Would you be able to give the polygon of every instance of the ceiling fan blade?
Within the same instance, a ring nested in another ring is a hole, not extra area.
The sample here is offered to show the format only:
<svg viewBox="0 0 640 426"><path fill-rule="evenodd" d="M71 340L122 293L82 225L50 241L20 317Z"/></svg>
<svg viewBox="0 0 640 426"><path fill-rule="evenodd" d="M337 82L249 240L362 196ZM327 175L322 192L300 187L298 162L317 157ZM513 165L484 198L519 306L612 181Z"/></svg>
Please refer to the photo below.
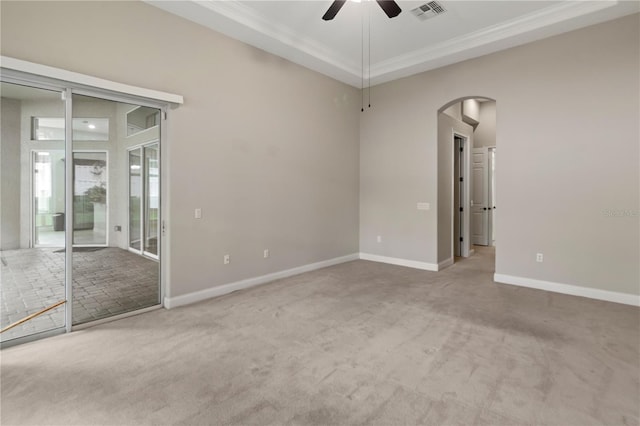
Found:
<svg viewBox="0 0 640 426"><path fill-rule="evenodd" d="M397 17L395 16L399 15L402 10L396 2L392 0L377 0L377 2L383 10L387 15L390 18Z"/></svg>
<svg viewBox="0 0 640 426"><path fill-rule="evenodd" d="M331 5L325 14L323 15L322 19L326 21L331 20L335 17L338 12L342 7L346 1L347 0L335 0Z"/></svg>

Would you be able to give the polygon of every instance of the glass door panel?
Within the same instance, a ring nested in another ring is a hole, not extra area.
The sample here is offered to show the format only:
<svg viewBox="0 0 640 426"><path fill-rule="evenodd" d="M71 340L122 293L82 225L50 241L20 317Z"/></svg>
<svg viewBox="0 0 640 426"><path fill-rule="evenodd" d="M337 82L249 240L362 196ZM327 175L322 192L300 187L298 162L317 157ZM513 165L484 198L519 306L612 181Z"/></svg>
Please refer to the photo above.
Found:
<svg viewBox="0 0 640 426"><path fill-rule="evenodd" d="M159 215L160 207L160 188L159 184L160 180L159 171L159 148L158 143L144 147L145 167L144 166L145 184L144 227L144 232L145 236L144 241L144 250L147 255L158 256Z"/></svg>
<svg viewBox="0 0 640 426"><path fill-rule="evenodd" d="M64 150L38 150L32 152L33 156L32 172L33 192L33 247L64 247L65 242L64 223L64 207L65 173Z"/></svg>
<svg viewBox="0 0 640 426"><path fill-rule="evenodd" d="M129 247L134 250L138 251L142 250L141 244L142 226L141 220L142 204L142 161L141 148L137 148L129 151L129 236Z"/></svg>
<svg viewBox="0 0 640 426"><path fill-rule="evenodd" d="M73 116L87 127L74 132L73 148L74 154L74 220L73 277L73 325L80 324L121 314L156 305L160 302L160 257L143 256L143 252L151 248L154 235L157 241L158 234L146 234L143 214L147 201L145 197L145 164L152 163L153 155L147 158L141 146L160 139L160 126L151 126L134 134L128 132L128 113L139 106L120 102L73 94ZM98 124L108 123L107 127Z"/></svg>
<svg viewBox="0 0 640 426"><path fill-rule="evenodd" d="M65 107L60 92L2 82L0 89L1 96L0 121L0 192L2 196L0 205L0 327L5 328L62 301L60 305L0 334L1 343L58 330L63 331L65 326L65 157L64 123ZM41 130L33 125L35 118L42 116L55 118L57 122L48 129L53 136L45 140L39 139L37 130L45 131L43 122Z"/></svg>
<svg viewBox="0 0 640 426"><path fill-rule="evenodd" d="M64 331L70 327L67 318L75 325L160 304L160 173L159 166L161 109L73 94L63 102L61 92L1 81L0 138L0 325L4 332L0 334L1 346ZM129 125L140 124L142 116L145 123L135 132L129 131ZM71 232L73 248L66 246L67 232ZM73 106L72 117L66 117L67 102ZM68 132L73 141L64 141Z"/></svg>

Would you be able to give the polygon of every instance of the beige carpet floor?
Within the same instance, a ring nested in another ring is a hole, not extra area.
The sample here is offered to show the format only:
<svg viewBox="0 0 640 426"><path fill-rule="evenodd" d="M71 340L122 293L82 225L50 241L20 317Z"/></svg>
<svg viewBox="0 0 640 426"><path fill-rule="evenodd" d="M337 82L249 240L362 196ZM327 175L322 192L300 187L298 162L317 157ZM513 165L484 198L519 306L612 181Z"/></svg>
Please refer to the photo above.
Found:
<svg viewBox="0 0 640 426"><path fill-rule="evenodd" d="M478 424L504 425L537 424L564 425L637 425L640 421L640 312L639 308L492 283L493 251L485 248L473 257L437 273L356 260L174 310L160 310L80 331L1 350L1 425L28 424L49 425L92 424L276 425L287 424L349 425Z"/></svg>

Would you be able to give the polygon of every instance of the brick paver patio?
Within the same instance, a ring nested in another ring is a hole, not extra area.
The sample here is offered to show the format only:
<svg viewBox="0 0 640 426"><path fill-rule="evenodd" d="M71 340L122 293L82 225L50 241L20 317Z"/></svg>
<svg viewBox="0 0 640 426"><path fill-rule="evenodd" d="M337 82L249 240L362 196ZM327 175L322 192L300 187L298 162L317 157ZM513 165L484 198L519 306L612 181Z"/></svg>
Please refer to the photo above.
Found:
<svg viewBox="0 0 640 426"><path fill-rule="evenodd" d="M73 269L74 275L73 324L79 324L159 304L159 273L158 262L118 248L109 247L96 249L74 249L73 258ZM0 326L4 327L30 314L64 299L64 251L58 248L35 248L33 249L7 250L0 252ZM17 337L64 326L64 305L0 335L3 342Z"/></svg>

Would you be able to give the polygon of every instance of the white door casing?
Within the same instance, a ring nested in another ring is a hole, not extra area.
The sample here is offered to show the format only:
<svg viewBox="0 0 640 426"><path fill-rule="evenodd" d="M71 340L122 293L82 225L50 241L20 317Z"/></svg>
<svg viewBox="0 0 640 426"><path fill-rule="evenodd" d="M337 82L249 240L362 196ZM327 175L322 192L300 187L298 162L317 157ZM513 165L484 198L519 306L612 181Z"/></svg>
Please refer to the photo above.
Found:
<svg viewBox="0 0 640 426"><path fill-rule="evenodd" d="M452 162L453 174L452 178L451 225L451 239L452 237L451 257L469 257L472 253L471 249L470 224L470 189L471 162L470 137L455 131L452 134L452 145L453 151Z"/></svg>
<svg viewBox="0 0 640 426"><path fill-rule="evenodd" d="M488 151L489 155L488 159L489 161L489 166L488 170L489 176L489 203L490 201L488 212L489 210L489 241L490 245L495 246L495 233L496 207L495 184L495 167L496 147L489 147Z"/></svg>

